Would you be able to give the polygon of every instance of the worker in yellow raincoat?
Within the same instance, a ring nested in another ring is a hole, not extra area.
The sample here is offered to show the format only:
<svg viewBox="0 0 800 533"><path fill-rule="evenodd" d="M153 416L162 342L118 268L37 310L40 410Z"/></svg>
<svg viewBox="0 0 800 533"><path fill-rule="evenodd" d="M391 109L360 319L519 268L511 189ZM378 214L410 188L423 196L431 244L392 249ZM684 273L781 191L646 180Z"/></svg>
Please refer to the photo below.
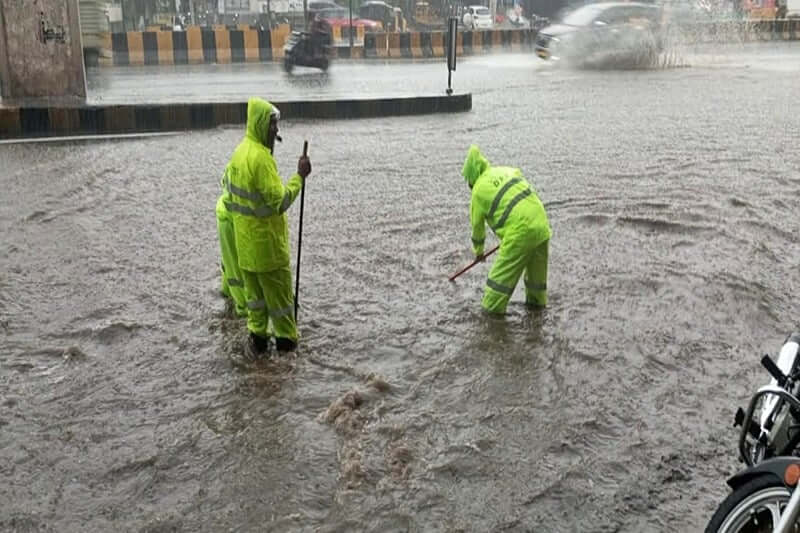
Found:
<svg viewBox="0 0 800 533"><path fill-rule="evenodd" d="M246 135L232 155L224 174L225 206L232 219L239 266L244 284L248 316L247 327L250 335L247 347L248 355L258 357L268 349L270 324L274 332L277 351L292 351L297 347L298 335L294 314L294 300L289 252L289 238L286 212L295 200L311 170L310 160L304 155L299 158L297 171L283 186L273 154L276 140L281 141L278 132L279 110L267 101L259 98L252 98L248 101Z"/></svg>
<svg viewBox="0 0 800 533"><path fill-rule="evenodd" d="M234 230L231 215L225 206L225 197L227 193L223 193L219 198L216 205L216 215L221 257L221 270L222 277L221 290L222 294L231 299L236 315L240 317L247 317L247 311L244 284L238 262L238 255L236 251Z"/></svg>
<svg viewBox="0 0 800 533"><path fill-rule="evenodd" d="M491 313L503 314L518 282L524 271L526 304L536 308L545 307L547 303L547 275L549 243L552 233L544 207L536 193L517 168L497 166L493 167L481 153L478 147L473 145L469 150L461 172L472 191L470 211L473 249L478 259L483 259L486 224L492 229L500 241L499 254L489 273L481 306Z"/></svg>

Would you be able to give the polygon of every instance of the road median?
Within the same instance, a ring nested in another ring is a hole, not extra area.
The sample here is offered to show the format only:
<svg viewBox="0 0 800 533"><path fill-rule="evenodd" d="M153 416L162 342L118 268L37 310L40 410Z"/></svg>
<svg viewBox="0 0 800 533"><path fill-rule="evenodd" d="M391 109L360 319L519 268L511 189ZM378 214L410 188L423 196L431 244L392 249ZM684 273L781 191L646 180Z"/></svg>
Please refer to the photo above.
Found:
<svg viewBox="0 0 800 533"><path fill-rule="evenodd" d="M247 123L247 102L146 104L130 105L68 105L52 106L0 105L0 139L10 139L81 135L108 135L195 130ZM352 119L444 113L466 112L472 109L472 93L463 94L364 99L348 99L272 102L280 108L283 119Z"/></svg>

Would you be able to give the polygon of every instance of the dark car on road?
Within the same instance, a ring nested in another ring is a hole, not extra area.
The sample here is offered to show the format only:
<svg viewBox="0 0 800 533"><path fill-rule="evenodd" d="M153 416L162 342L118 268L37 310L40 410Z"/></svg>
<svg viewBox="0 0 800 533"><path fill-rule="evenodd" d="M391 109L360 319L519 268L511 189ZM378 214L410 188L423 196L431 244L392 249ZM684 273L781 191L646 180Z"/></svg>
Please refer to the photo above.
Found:
<svg viewBox="0 0 800 533"><path fill-rule="evenodd" d="M538 32L535 45L535 52L540 58L550 61L565 60L580 66L603 64L623 66L632 64L637 65L653 61L661 50L661 25L662 13L660 7L650 4L634 2L607 2L584 5L568 13L560 22L543 28Z"/></svg>

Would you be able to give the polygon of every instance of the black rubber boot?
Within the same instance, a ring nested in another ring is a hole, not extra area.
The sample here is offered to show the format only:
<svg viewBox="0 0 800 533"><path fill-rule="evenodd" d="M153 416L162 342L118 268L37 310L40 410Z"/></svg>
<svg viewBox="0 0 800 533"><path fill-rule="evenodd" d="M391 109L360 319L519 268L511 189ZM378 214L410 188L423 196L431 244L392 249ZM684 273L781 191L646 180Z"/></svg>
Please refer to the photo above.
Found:
<svg viewBox="0 0 800 533"><path fill-rule="evenodd" d="M246 347L246 354L249 359L254 360L262 358L269 348L269 339L250 332Z"/></svg>
<svg viewBox="0 0 800 533"><path fill-rule="evenodd" d="M296 350L297 347L297 343L291 339L285 338L276 337L276 347L279 352L290 352Z"/></svg>

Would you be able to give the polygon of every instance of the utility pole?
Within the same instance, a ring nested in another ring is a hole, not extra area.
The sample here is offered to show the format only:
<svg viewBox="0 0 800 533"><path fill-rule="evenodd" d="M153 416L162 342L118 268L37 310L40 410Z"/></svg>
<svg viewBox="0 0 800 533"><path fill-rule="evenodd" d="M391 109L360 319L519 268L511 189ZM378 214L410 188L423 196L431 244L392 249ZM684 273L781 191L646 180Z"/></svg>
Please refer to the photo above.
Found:
<svg viewBox="0 0 800 533"><path fill-rule="evenodd" d="M126 21L125 14L125 0L121 0L120 5L120 13L122 25L122 31L125 32L127 31Z"/></svg>
<svg viewBox="0 0 800 533"><path fill-rule="evenodd" d="M350 56L352 59L353 39L353 21L352 4L352 0L349 0L349 29L350 35L349 42L350 52Z"/></svg>

